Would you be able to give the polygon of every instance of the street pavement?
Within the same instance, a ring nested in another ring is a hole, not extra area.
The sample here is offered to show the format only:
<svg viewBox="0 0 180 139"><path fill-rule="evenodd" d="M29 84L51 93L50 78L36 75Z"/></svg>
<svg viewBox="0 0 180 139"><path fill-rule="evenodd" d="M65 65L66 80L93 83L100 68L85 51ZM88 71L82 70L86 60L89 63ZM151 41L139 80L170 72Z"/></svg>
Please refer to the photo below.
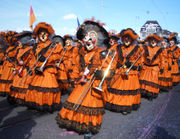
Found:
<svg viewBox="0 0 180 139"><path fill-rule="evenodd" d="M140 108L136 111L134 111L127 115L123 115L120 113L111 112L106 110L105 115L104 113L103 121L100 132L96 135L91 137L94 139L180 139L180 84L168 92L163 92L159 93L159 97L152 101L142 98ZM55 118L58 112L54 112L53 114L35 111L36 110L28 110L26 107L9 105L5 97L0 97L0 139L83 139L84 137L83 135L79 135L72 131L67 131L58 127ZM60 98L64 103L68 96L66 94Z"/></svg>

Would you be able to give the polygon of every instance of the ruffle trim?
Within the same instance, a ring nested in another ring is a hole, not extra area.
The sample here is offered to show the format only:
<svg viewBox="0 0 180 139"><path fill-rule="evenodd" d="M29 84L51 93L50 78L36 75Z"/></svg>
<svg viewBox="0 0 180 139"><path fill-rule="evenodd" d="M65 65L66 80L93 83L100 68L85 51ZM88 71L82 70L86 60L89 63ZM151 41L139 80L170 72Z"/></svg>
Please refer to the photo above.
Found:
<svg viewBox="0 0 180 139"><path fill-rule="evenodd" d="M48 92L52 93L56 93L60 92L60 88L59 87L55 88L52 88L42 87L29 85L28 89L31 90L35 90L39 92L46 93L50 93Z"/></svg>
<svg viewBox="0 0 180 139"><path fill-rule="evenodd" d="M177 86L179 83L180 82L173 82L173 86Z"/></svg>
<svg viewBox="0 0 180 139"><path fill-rule="evenodd" d="M76 112L81 113L87 115L103 115L105 112L104 107L88 107L80 105L76 111ZM66 101L63 105L63 107L69 110L75 111L75 108L73 106L76 104Z"/></svg>
<svg viewBox="0 0 180 139"><path fill-rule="evenodd" d="M105 109L115 112L128 112L129 113L133 110L137 110L140 106L140 104L133 104L132 106L128 106L118 105L107 102L105 105Z"/></svg>
<svg viewBox="0 0 180 139"><path fill-rule="evenodd" d="M61 83L69 83L69 81L67 80L56 79L58 80L56 81L60 84Z"/></svg>
<svg viewBox="0 0 180 139"><path fill-rule="evenodd" d="M28 108L38 110L39 111L48 112L52 113L53 112L61 109L62 108L62 104L59 104L55 103L51 105L46 104L40 105L34 102L25 102L25 104Z"/></svg>
<svg viewBox="0 0 180 139"><path fill-rule="evenodd" d="M6 92L0 92L0 96L3 97L5 97L10 93Z"/></svg>
<svg viewBox="0 0 180 139"><path fill-rule="evenodd" d="M158 80L166 82L172 82L172 78L160 77L159 76Z"/></svg>
<svg viewBox="0 0 180 139"><path fill-rule="evenodd" d="M57 124L60 126L58 127L65 128L68 130L72 130L78 133L79 134L85 134L89 133L96 134L98 133L101 127L101 124L99 125L94 126L90 121L88 126L86 123L81 123L76 121L70 120L66 118L65 119L60 116L58 112L58 114L56 118Z"/></svg>
<svg viewBox="0 0 180 139"><path fill-rule="evenodd" d="M0 82L1 83L9 84L14 82L12 81L14 80L5 80L1 79Z"/></svg>
<svg viewBox="0 0 180 139"><path fill-rule="evenodd" d="M150 98L154 99L152 98L157 98L158 97L158 93L147 91L149 90L141 89L141 95L142 97L150 99Z"/></svg>
<svg viewBox="0 0 180 139"><path fill-rule="evenodd" d="M176 76L180 76L180 72L178 73L173 73L170 75Z"/></svg>
<svg viewBox="0 0 180 139"><path fill-rule="evenodd" d="M109 93L115 94L118 95L135 95L140 94L140 90L139 89L135 90L119 90L112 88L108 87L107 89Z"/></svg>
<svg viewBox="0 0 180 139"><path fill-rule="evenodd" d="M25 104L25 100L23 99L13 97L9 95L7 98L8 103L12 104L12 105L16 104L22 106L26 105Z"/></svg>
<svg viewBox="0 0 180 139"><path fill-rule="evenodd" d="M154 88L159 88L159 85L155 83L144 80L139 80L140 84L142 84L153 87Z"/></svg>
<svg viewBox="0 0 180 139"><path fill-rule="evenodd" d="M27 88L22 88L11 86L10 89L10 91L21 93L25 93L24 94L27 92Z"/></svg>

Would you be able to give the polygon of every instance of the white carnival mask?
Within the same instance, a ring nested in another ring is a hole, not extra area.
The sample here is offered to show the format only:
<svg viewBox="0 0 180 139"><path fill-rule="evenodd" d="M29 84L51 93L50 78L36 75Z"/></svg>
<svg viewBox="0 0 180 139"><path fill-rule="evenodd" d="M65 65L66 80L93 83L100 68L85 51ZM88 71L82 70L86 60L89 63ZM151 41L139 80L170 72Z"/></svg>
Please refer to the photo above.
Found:
<svg viewBox="0 0 180 139"><path fill-rule="evenodd" d="M92 50L96 45L97 41L97 33L94 31L91 31L87 32L87 33L83 39L83 42L88 51Z"/></svg>
<svg viewBox="0 0 180 139"><path fill-rule="evenodd" d="M158 43L154 40L151 40L151 44L150 42L151 46L155 47L157 44Z"/></svg>
<svg viewBox="0 0 180 139"><path fill-rule="evenodd" d="M49 34L47 32L43 31L41 32L40 32L39 36L39 40L43 42L46 42L48 39Z"/></svg>
<svg viewBox="0 0 180 139"><path fill-rule="evenodd" d="M65 42L66 46L71 46L72 45L72 41L69 39L68 38Z"/></svg>
<svg viewBox="0 0 180 139"><path fill-rule="evenodd" d="M169 42L171 47L174 46L175 43L174 40L170 40L170 42Z"/></svg>

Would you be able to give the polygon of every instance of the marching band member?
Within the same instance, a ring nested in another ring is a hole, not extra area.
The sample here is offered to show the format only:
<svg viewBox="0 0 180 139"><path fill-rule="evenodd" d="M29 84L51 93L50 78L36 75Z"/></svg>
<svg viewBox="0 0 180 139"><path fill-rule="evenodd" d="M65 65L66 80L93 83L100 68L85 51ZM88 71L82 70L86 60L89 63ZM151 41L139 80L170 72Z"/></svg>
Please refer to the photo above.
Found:
<svg viewBox="0 0 180 139"><path fill-rule="evenodd" d="M35 55L36 59L32 63L36 63L34 68L35 74L32 81L29 85L25 98L26 103L29 108L33 108L42 111L52 112L60 108L60 101L61 93L56 78L57 70L55 66L55 62L60 59L60 54L63 48L60 44L53 43L49 38L54 32L54 31L51 25L44 22L39 22L41 23L38 23L33 32L38 39L37 46L35 50Z"/></svg>
<svg viewBox="0 0 180 139"><path fill-rule="evenodd" d="M144 64L142 69L140 73L140 79L141 89L141 93L143 97L147 97L150 100L157 97L159 92L159 88L158 79L159 72L162 73L163 71L163 69L160 70L160 68L162 64L162 48L158 46L158 42L162 40L162 39L159 35L155 34L151 34L144 40L147 40L149 44L148 46L144 46L144 57L143 55L144 60Z"/></svg>
<svg viewBox="0 0 180 139"><path fill-rule="evenodd" d="M10 90L10 86L12 85L13 79L13 74L12 74L17 65L17 62L16 55L19 48L15 42L16 42L16 38L13 36L18 33L17 32L11 31L10 31L6 33L6 37L5 37L7 41L9 44L8 48L6 50L5 59L3 64L3 68L1 73L0 84L0 96L7 96L9 94Z"/></svg>
<svg viewBox="0 0 180 139"><path fill-rule="evenodd" d="M76 63L74 69L73 74L78 74L81 78L76 84L76 86L64 104L62 109L59 112L56 118L57 122L60 127L68 129L75 131L80 134L85 134L85 138L90 138L91 134L96 134L99 132L102 122L104 111L104 107L102 97L97 91L91 88L98 85L100 81L101 70L95 70L101 65L100 58L100 49L97 47L104 47L104 40L108 38L108 34L101 24L92 20L87 20L80 26L77 32L77 38L83 42L83 46L79 51L79 55L76 59Z"/></svg>
<svg viewBox="0 0 180 139"><path fill-rule="evenodd" d="M128 29L123 30L120 32L120 36L122 41L122 45L118 45L117 47L118 57L117 64L117 68L115 72L115 74L110 82L107 87L107 101L105 105L105 108L112 111L118 112L122 112L122 114L126 114L125 115L129 113L133 110L137 110L139 108L141 100L140 87L138 75L138 70L140 63L141 65L141 61L140 59L143 52L137 44L136 46L136 40L138 36L132 29L128 28Z"/></svg>
<svg viewBox="0 0 180 139"><path fill-rule="evenodd" d="M105 59L108 52L110 52L110 56L107 59L104 64L104 67L108 67L108 66L110 63L112 59L112 54L116 52L117 54L117 49L118 45L121 45L118 43L119 37L120 34L117 34L110 32L108 33L109 37L108 47L104 50L101 53L101 60ZM109 83L109 82L112 78L114 76L117 62L116 61L118 60L118 56L116 53L115 58L117 60L113 60L113 62L111 66L109 71L107 72L109 72L106 76L106 78L102 87L103 89L101 90L103 90L102 94L104 99L104 102L105 104L109 93L107 91L107 86ZM105 70L107 69L102 68Z"/></svg>
<svg viewBox="0 0 180 139"><path fill-rule="evenodd" d="M180 56L180 48L176 46L177 40L174 34L171 34L169 38L168 38L170 46L170 48L169 48L171 51L173 55L173 59L171 69L172 78L173 86L176 86L180 81L180 74L179 69L178 60Z"/></svg>
<svg viewBox="0 0 180 139"><path fill-rule="evenodd" d="M32 79L32 77L30 74L28 77L29 67L28 65L32 59L33 51L32 51L34 43L32 36L33 36L32 32L28 31L23 31L23 32L16 34L15 37L17 38L17 42L20 48L17 54L17 59L18 63L16 68L14 72L13 71L14 76L12 85L10 88L10 92L8 98L7 98L9 103L12 104L24 105L25 103L25 97L28 86ZM28 80L26 81L24 81L24 76L28 75L27 76Z"/></svg>
<svg viewBox="0 0 180 139"><path fill-rule="evenodd" d="M0 32L0 79L1 77L2 70L3 68L3 64L5 60L5 56L6 50L8 46L6 45L8 45L5 39L5 32Z"/></svg>
<svg viewBox="0 0 180 139"><path fill-rule="evenodd" d="M159 82L160 90L164 92L164 91L168 92L168 90L172 88L172 80L171 73L172 57L172 53L169 49L168 44L168 39L164 37L161 43L161 45L163 49L162 56L162 60L163 58L162 64L160 68L160 69L164 69L162 71L164 72L159 73Z"/></svg>

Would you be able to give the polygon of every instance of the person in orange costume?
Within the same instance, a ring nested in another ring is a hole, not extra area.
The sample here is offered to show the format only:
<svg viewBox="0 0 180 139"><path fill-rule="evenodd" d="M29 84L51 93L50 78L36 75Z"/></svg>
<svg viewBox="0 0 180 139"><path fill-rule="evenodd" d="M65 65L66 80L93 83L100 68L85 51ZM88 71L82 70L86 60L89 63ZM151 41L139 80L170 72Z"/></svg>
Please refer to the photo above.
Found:
<svg viewBox="0 0 180 139"><path fill-rule="evenodd" d="M121 45L118 42L120 34L116 34L112 32L109 32L108 34L109 36L108 47L104 50L101 52L100 58L101 56L101 61L105 60L106 56L108 53L109 51L109 55L106 60L104 64L104 67L108 67L113 57L113 56L115 53L116 52L115 58L113 60L107 75L106 76L104 83L102 87L103 92L102 93L104 101L105 104L108 96L107 85L108 83L109 85L109 82L112 78L114 76L117 63L118 58L117 49L118 45ZM103 70L107 70L106 68L104 69L103 67Z"/></svg>
<svg viewBox="0 0 180 139"><path fill-rule="evenodd" d="M60 58L60 54L63 48L60 44L53 43L49 40L50 36L54 33L54 31L51 25L44 22L39 22L36 26L33 32L37 38L37 46L35 50L35 55L36 59L31 63L35 63L37 60L37 63L35 67L35 74L32 81L29 85L25 98L26 104L29 108L32 108L37 110L50 112L50 113L60 108L60 102L61 94L60 89L56 79L57 70L55 66L56 61Z"/></svg>
<svg viewBox="0 0 180 139"><path fill-rule="evenodd" d="M93 20L88 20L83 23L79 28L77 32L77 38L83 42L83 47L79 51L79 55L76 59L76 63L74 69L73 74L79 74L80 78L82 76L81 80L76 83L76 86L64 104L62 109L59 112L56 118L57 122L60 127L75 131L80 134L85 134L85 138L90 138L91 134L96 134L99 132L102 122L104 112L104 108L103 101L101 95L91 88L98 86L100 82L99 78L101 74L101 69L95 72L96 68L101 67L100 54L100 50L102 50L97 47L104 47L104 41L109 37L107 32L100 23L96 22L92 19ZM92 80L89 79L93 76L95 79L91 86L90 84ZM86 95L83 98L83 89ZM89 89L85 89L88 85Z"/></svg>
<svg viewBox="0 0 180 139"><path fill-rule="evenodd" d="M161 45L163 49L162 57L163 57L162 65L161 65L160 69L162 69L162 71L163 72L159 73L159 83L160 89L163 93L164 91L168 92L168 90L172 88L172 80L171 73L172 57L172 53L173 52L169 51L168 43L168 39L164 37L161 43Z"/></svg>
<svg viewBox="0 0 180 139"><path fill-rule="evenodd" d="M171 69L172 78L173 86L176 86L180 81L180 74L179 69L178 60L180 56L180 49L177 45L176 47L177 40L176 36L173 34L171 34L169 38L168 38L170 46L169 49L171 51L173 55L173 57Z"/></svg>
<svg viewBox="0 0 180 139"><path fill-rule="evenodd" d="M4 39L5 35L5 32L1 32L0 35L0 79L1 77L2 70L3 68L3 64L5 59L5 55L7 47L8 47L7 44L6 40Z"/></svg>
<svg viewBox="0 0 180 139"><path fill-rule="evenodd" d="M15 45L16 39L14 36L18 32L10 31L5 34L6 38L5 36L6 39L5 39L9 44L8 43L8 48L6 50L5 59L3 64L3 68L1 73L0 84L0 96L7 96L9 94L10 90L10 86L12 85L13 79L13 74L12 74L17 65L17 62L16 55L19 49L18 45L16 43Z"/></svg>
<svg viewBox="0 0 180 139"><path fill-rule="evenodd" d="M74 51L73 53L74 48L73 43L73 38L69 35L64 35L63 39L65 43L64 50L62 53L63 57L61 63L59 67L58 75L57 79L58 77L58 82L60 86L61 90L62 88L62 93L64 93L65 94L70 92L70 87L71 85L69 84L71 76L70 76L72 73L73 65Z"/></svg>
<svg viewBox="0 0 180 139"><path fill-rule="evenodd" d="M32 49L33 49L34 42L32 38L32 32L28 31L23 31L23 32L16 34L15 37L17 38L17 42L20 48L19 52L18 50L17 59L18 63L16 68L14 72L13 71L14 76L12 85L10 89L10 92L8 98L7 98L9 103L12 104L24 105L25 103L25 97L28 86L32 79L32 76L27 73L29 72L30 74L29 68L30 70L29 66L28 66L32 58L33 53ZM24 79L27 78L28 78L28 80ZM23 77L26 76L28 77Z"/></svg>
<svg viewBox="0 0 180 139"><path fill-rule="evenodd" d="M162 72L163 70L161 69L160 71L160 69L162 65L163 58L162 55L162 50L163 50L159 45L158 47L158 42L162 40L162 39L159 35L155 34L151 34L144 40L146 40L150 43L148 44L150 45L142 47L144 48L144 54L143 59L144 57L144 62L143 67L140 73L140 77L141 91L142 96L147 98L150 100L157 97L159 92L159 88L158 79L159 72L163 73Z"/></svg>
<svg viewBox="0 0 180 139"><path fill-rule="evenodd" d="M120 112L125 115L129 113L133 110L137 110L139 108L141 100L140 87L139 81L138 74L139 65L141 65L141 56L143 52L141 48L137 45L136 44L136 40L139 36L130 28L123 30L120 32L120 36L122 41L122 45L118 45L117 49L118 55L117 64L115 74L110 82L107 87L107 101L105 107L107 109L116 112ZM126 74L127 71L133 63L135 63L131 70ZM134 61L138 60L137 61L137 62Z"/></svg>

